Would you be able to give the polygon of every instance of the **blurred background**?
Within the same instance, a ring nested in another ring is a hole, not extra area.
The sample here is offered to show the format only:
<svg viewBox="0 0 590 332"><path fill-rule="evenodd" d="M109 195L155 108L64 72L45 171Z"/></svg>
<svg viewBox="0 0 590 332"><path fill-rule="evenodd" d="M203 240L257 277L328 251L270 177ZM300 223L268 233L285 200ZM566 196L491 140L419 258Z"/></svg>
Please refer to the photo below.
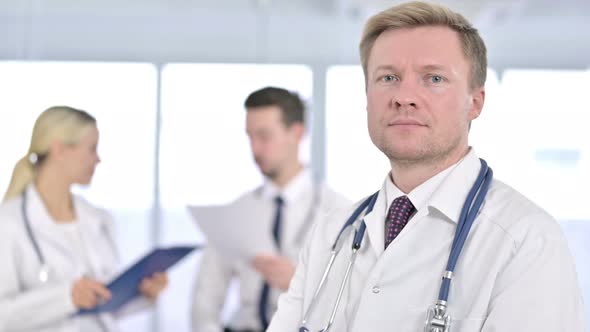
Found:
<svg viewBox="0 0 590 332"><path fill-rule="evenodd" d="M357 48L363 24L369 16L399 1L369 0L51 0L0 0L0 183L2 193L6 189L14 163L26 153L34 118L51 105L67 105L87 110L97 118L101 136L99 149L102 159L91 187L77 190L94 203L110 210L117 220L118 244L125 264L130 264L155 246L204 242L186 211L186 204L221 204L256 186L262 180L251 158L245 127L244 99L251 91L271 84L298 91L308 102L310 124L302 156L320 178L353 201L379 188L388 168L388 162L370 142L366 127L364 86ZM587 190L590 186L590 107L587 98L590 87L590 0L550 0L458 0L441 2L466 15L481 32L489 50L489 69L486 104L482 116L473 123L470 139L478 154L489 161L498 179L507 182L553 214L562 224L575 258L586 302L590 302L590 202ZM199 257L197 252L172 269L170 286L155 310L121 321L123 331L189 331L189 298Z"/></svg>

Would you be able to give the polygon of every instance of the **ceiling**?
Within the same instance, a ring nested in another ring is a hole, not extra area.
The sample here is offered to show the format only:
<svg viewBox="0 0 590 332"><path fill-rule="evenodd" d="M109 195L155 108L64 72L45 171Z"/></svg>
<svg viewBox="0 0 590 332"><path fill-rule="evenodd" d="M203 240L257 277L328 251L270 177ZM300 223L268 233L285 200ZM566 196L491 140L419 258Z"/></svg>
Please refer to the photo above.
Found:
<svg viewBox="0 0 590 332"><path fill-rule="evenodd" d="M205 10L220 12L232 12L266 10L287 14L296 11L322 13L326 15L334 15L363 16L402 2L403 1L371 0L81 0L77 1L67 0L5 0L0 2L0 14L7 15L27 15L33 13L39 15L86 15L91 14L98 15L151 16L183 13L188 14ZM501 19L507 17L551 16L558 15L583 15L588 13L590 9L590 1L586 0L467 0L444 0L438 2L459 11L472 20L482 18L495 17Z"/></svg>
<svg viewBox="0 0 590 332"><path fill-rule="evenodd" d="M356 63L358 56L356 46L358 36L367 17L379 11L402 2L381 0L0 0L0 58L17 59L85 59L167 61L199 61L262 62L271 61L295 63ZM490 60L498 66L528 65L554 67L587 67L590 56L590 19L590 0L440 0L439 2L464 15L479 29L490 48Z"/></svg>

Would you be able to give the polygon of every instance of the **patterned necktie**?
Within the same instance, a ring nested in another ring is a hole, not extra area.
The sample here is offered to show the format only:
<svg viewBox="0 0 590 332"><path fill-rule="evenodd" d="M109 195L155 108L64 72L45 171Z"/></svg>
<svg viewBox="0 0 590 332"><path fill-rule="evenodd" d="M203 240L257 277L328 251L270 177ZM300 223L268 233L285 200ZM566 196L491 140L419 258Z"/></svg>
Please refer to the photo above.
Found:
<svg viewBox="0 0 590 332"><path fill-rule="evenodd" d="M385 221L385 250L392 241L393 241L402 230L407 223L409 219L415 211L415 208L407 196L402 196L395 199L392 203L389 209L387 217Z"/></svg>
<svg viewBox="0 0 590 332"><path fill-rule="evenodd" d="M270 291L270 285L265 281L263 285L259 299L259 317L262 328L265 330L267 329L269 323L269 319L267 311L269 297ZM276 247L280 250L281 246L280 241L282 218L282 210L284 202L280 195L274 198L276 210L272 231L273 237Z"/></svg>

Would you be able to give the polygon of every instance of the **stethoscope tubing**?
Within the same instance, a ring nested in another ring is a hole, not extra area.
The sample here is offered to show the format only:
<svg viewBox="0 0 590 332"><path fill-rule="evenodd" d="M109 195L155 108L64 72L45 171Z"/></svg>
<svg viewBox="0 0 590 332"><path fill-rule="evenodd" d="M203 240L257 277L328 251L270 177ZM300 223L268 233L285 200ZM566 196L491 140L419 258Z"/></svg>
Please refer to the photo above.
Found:
<svg viewBox="0 0 590 332"><path fill-rule="evenodd" d="M439 298L437 303L447 303L451 279L465 242L468 236L474 222L484 201L493 178L493 171L488 166L484 159L480 159L481 167L473 186L470 190L462 209L447 263L447 269L443 276L439 293ZM299 332L305 332L309 331L305 326L307 322L318 302L319 296L324 287L325 283L334 263L335 259L341 248L338 246L347 228L352 226L362 213L367 214L371 212L378 196L378 191L363 201L354 211L343 226L337 236L331 250L331 255L322 276L299 328ZM366 228L366 224L363 217L360 225L353 238L352 247L352 253L347 266L346 272L340 285L338 295L333 307L329 320L326 326L321 332L328 332L333 324L341 299L343 292L349 277L356 258L357 252L361 247Z"/></svg>
<svg viewBox="0 0 590 332"><path fill-rule="evenodd" d="M38 244L32 231L30 220L28 216L27 207L27 194L25 189L22 195L21 210L22 216L26 231L29 240L32 245L39 262L41 266L45 266L46 262L43 254Z"/></svg>

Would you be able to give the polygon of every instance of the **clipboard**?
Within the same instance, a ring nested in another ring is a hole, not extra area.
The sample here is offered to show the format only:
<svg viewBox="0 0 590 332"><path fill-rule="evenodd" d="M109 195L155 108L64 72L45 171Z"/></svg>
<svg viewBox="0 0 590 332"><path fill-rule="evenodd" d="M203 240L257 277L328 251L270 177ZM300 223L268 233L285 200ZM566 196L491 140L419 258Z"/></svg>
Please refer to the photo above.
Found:
<svg viewBox="0 0 590 332"><path fill-rule="evenodd" d="M110 300L92 309L82 309L78 311L77 315L83 315L117 311L131 300L140 295L139 288L139 284L144 278L152 275L157 272L164 272L194 250L201 249L201 246L176 246L178 247L160 248L155 249L143 257L107 285L107 288L111 291L112 297Z"/></svg>

